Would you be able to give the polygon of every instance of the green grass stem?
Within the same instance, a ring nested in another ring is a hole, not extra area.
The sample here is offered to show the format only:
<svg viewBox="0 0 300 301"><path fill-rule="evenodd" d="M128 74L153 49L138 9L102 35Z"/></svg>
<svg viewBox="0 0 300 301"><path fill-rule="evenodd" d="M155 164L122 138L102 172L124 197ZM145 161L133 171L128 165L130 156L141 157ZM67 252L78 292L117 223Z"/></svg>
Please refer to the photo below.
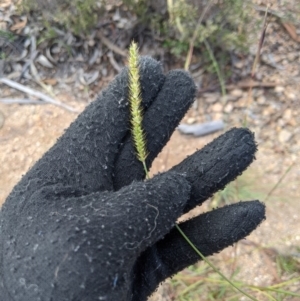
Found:
<svg viewBox="0 0 300 301"><path fill-rule="evenodd" d="M177 229L185 239L193 249L201 258L204 262L205 262L218 274L233 287L241 293L250 299L254 301L257 301L257 299L253 297L244 291L242 290L229 279L223 274L206 258L197 248L185 234L177 224L176 227Z"/></svg>
<svg viewBox="0 0 300 301"><path fill-rule="evenodd" d="M217 74L217 76L219 80L221 88L222 96L225 96L226 94L226 88L224 79L222 75L217 61L209 44L207 40L205 38L204 41L203 41L208 52L210 58L212 62L214 68Z"/></svg>

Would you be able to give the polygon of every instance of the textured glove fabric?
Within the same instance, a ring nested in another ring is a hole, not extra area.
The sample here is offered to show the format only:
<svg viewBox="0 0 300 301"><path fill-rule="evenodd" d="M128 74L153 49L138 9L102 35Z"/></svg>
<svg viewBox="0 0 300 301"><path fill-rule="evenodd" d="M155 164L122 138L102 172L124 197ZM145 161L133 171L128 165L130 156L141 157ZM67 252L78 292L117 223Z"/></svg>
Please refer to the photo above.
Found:
<svg viewBox="0 0 300 301"><path fill-rule="evenodd" d="M198 205L239 175L253 161L256 148L253 134L246 129L232 129L167 172L144 181L144 173L141 163L136 159L130 133L127 72L125 68L101 95L88 106L57 142L31 169L14 188L1 209L0 250L0 300L11 301L144 301L157 287L160 282L199 259L174 226L178 217ZM192 102L195 94L195 86L189 75L179 69L164 76L159 62L147 57L140 60L140 69L144 114L143 125L145 129L149 154L147 165L149 169L154 159L164 146ZM229 206L203 214L179 225L204 255L210 255L221 250L246 236L260 224L265 214L264 205L255 200Z"/></svg>

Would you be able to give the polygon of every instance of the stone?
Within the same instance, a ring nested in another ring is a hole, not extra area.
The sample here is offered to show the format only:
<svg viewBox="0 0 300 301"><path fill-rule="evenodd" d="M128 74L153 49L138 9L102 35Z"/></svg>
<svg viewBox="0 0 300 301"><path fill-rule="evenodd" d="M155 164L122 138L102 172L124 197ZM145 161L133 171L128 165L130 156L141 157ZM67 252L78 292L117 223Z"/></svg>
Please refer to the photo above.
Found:
<svg viewBox="0 0 300 301"><path fill-rule="evenodd" d="M262 95L258 97L256 101L257 101L258 104L262 105L266 103L266 97Z"/></svg>
<svg viewBox="0 0 300 301"><path fill-rule="evenodd" d="M279 142L284 143L288 142L291 138L292 137L292 133L285 129L282 129L279 133L278 138Z"/></svg>
<svg viewBox="0 0 300 301"><path fill-rule="evenodd" d="M224 111L226 113L231 113L233 111L233 107L232 103L229 103L225 106Z"/></svg>
<svg viewBox="0 0 300 301"><path fill-rule="evenodd" d="M241 69L244 67L244 61L241 60L236 62L235 61L234 65L236 68Z"/></svg>
<svg viewBox="0 0 300 301"><path fill-rule="evenodd" d="M240 89L235 89L233 90L229 93L233 96L237 97L238 98L243 96L243 91Z"/></svg>
<svg viewBox="0 0 300 301"><path fill-rule="evenodd" d="M282 86L276 86L274 90L275 90L276 93L281 93L286 89Z"/></svg>
<svg viewBox="0 0 300 301"><path fill-rule="evenodd" d="M220 98L220 94L218 93L204 93L203 95L205 98L205 102L211 104L216 103Z"/></svg>
<svg viewBox="0 0 300 301"><path fill-rule="evenodd" d="M298 124L296 120L294 119L296 118L292 118L288 120L287 123L289 125L293 127L299 126L298 125Z"/></svg>
<svg viewBox="0 0 300 301"><path fill-rule="evenodd" d="M283 115L283 119L287 121L289 121L292 117L292 111L289 107L289 109L286 109Z"/></svg>
<svg viewBox="0 0 300 301"><path fill-rule="evenodd" d="M5 119L4 115L0 110L0 129L3 127Z"/></svg>
<svg viewBox="0 0 300 301"><path fill-rule="evenodd" d="M194 117L189 117L186 122L188 123L186 124L192 124L196 122L196 118Z"/></svg>
<svg viewBox="0 0 300 301"><path fill-rule="evenodd" d="M212 111L215 112L222 112L223 108L223 107L221 103L217 103L212 106Z"/></svg>
<svg viewBox="0 0 300 301"><path fill-rule="evenodd" d="M290 91L285 91L285 93L284 93L286 97L287 97L292 100L295 100L296 98L296 94Z"/></svg>
<svg viewBox="0 0 300 301"><path fill-rule="evenodd" d="M222 120L223 116L223 113L221 112L216 112L218 113L214 113L213 116L213 120Z"/></svg>

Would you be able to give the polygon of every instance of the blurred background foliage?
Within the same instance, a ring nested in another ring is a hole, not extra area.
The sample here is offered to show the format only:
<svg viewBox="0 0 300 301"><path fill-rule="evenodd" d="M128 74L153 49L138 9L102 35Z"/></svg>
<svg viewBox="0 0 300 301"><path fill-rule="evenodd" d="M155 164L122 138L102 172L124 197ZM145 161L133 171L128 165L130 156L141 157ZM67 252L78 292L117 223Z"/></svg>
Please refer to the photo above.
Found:
<svg viewBox="0 0 300 301"><path fill-rule="evenodd" d="M126 0L114 2L113 1L85 0L24 0L18 4L20 13L29 13L38 12L40 21L45 28L45 35L49 35L49 32L54 24L64 30L69 30L74 34L81 36L87 35L92 29L96 27L106 11L113 5L121 6L125 6L135 18L136 25L149 30L160 37L165 48L175 55L180 55L187 52L190 40L195 36L195 46L199 46L207 38L213 47L219 47L228 50L237 49L246 49L247 45L247 30L251 17L252 8L249 1L237 0L201 1L193 0L169 0L165 1L153 0L148 1L144 0Z"/></svg>

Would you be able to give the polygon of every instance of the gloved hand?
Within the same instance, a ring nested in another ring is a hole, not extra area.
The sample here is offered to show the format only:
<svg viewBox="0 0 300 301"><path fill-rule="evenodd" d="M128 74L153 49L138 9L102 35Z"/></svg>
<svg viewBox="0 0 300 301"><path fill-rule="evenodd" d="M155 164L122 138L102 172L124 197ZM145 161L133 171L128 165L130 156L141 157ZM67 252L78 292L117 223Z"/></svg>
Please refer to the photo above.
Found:
<svg viewBox="0 0 300 301"><path fill-rule="evenodd" d="M1 209L0 252L0 299L7 301L94 301L98 300L113 301L143 301L155 290L160 282L189 265L198 261L199 257L174 227L178 217L198 205L235 178L253 161L256 147L252 133L246 129L232 129L167 172L143 182L145 176L141 162L137 161L131 139L127 93L127 72L125 68L101 95L89 105L51 149L42 157L14 188ZM148 168L166 143L177 125L193 101L195 89L192 79L183 71L173 71L164 76L159 63L150 58L142 58L140 62L141 81L144 110L144 124L149 154L147 161ZM249 201L215 210L180 224L182 229L204 255L213 254L245 237L264 219L264 205L256 201Z"/></svg>

